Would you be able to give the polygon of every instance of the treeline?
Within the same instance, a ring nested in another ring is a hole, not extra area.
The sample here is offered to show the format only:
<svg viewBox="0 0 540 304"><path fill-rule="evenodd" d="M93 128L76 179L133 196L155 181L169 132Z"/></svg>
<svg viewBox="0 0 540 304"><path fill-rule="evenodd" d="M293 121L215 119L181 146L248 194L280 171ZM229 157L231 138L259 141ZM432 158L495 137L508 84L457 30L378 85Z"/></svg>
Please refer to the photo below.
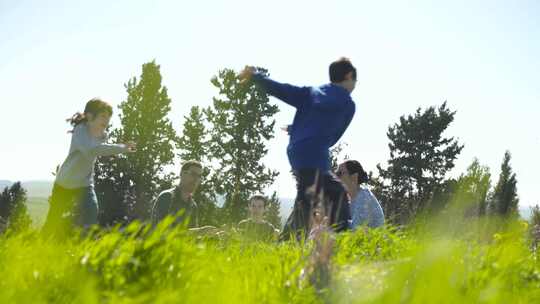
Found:
<svg viewBox="0 0 540 304"><path fill-rule="evenodd" d="M173 127L169 117L172 102L162 81L159 65L153 61L143 65L140 77L130 79L125 86L128 96L119 106L120 125L110 130L110 140L119 142L134 141L138 148L136 153L100 159L96 166L96 191L100 204L100 225L107 226L129 222L136 219L144 221L149 217L152 200L163 190L172 186L178 178L179 167L171 171L166 169L179 161L198 160L204 165L201 185L194 197L200 208L200 225L217 225L237 222L246 217L248 200L251 195L262 192L274 182L279 172L263 165L262 158L268 154L267 143L274 135L274 114L278 112L277 106L270 104L268 96L253 85L241 85L233 69L223 69L210 80L217 93L211 106L203 108L194 105L184 119L182 131L178 133ZM267 219L275 225L281 226L278 195L274 193L270 198ZM218 205L218 198L224 201ZM185 101L193 104L197 101Z"/></svg>
<svg viewBox="0 0 540 304"><path fill-rule="evenodd" d="M279 107L270 103L267 95L252 84L240 84L236 72L231 69L220 70L210 81L216 92L211 105L205 108L194 105L184 117L181 131L175 130L170 119L172 101L163 82L159 65L152 61L142 65L141 75L128 80L125 86L127 97L118 107L120 124L109 129L110 142L135 142L138 148L136 153L100 158L96 164L95 186L100 205L99 223L103 226L123 224L136 220L145 221L149 216L152 202L159 192L176 184L179 174L178 162L190 160L200 161L204 166L201 185L194 197L200 208L200 225L218 225L237 222L246 217L248 198L255 193L262 192L274 183L278 173L275 169L267 167L261 160L268 154L268 141L274 137L275 116ZM475 158L466 171L457 178L446 178L464 147L456 138L444 134L456 115L445 102L438 107L418 108L413 114L401 116L398 122L388 127L390 157L384 165L378 164L376 174L370 174L373 191L381 202L388 222L400 225L409 223L420 215L440 214L454 207L462 208L464 216L482 217L488 215L495 215L507 218L518 218L517 178L511 167L511 155L508 150L504 155L499 176L495 184L488 168ZM30 221L23 203L27 198L19 182L2 191L0 205L0 218L4 230L12 222L26 223ZM277 226L281 226L280 205L277 193L272 193L266 219ZM338 145L332 151L332 163L336 167L338 155L344 146ZM184 101L193 105L198 101Z"/></svg>

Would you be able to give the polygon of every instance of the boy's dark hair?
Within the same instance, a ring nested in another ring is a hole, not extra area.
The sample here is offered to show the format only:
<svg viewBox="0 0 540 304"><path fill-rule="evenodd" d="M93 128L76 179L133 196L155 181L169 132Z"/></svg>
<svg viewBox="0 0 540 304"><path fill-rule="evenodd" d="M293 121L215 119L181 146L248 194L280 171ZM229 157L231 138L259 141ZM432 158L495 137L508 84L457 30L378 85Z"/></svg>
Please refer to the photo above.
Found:
<svg viewBox="0 0 540 304"><path fill-rule="evenodd" d="M77 112L70 118L66 120L74 127L81 123L88 121L87 114L92 114L94 118L98 115L102 113L106 113L112 116L113 111L112 106L108 103L98 98L93 98L87 102L83 113Z"/></svg>
<svg viewBox="0 0 540 304"><path fill-rule="evenodd" d="M352 76L355 81L357 76L356 69L348 58L343 57L335 61L330 64L329 71L330 81L333 83L338 83L344 81L345 77L348 73L352 72Z"/></svg>
<svg viewBox="0 0 540 304"><path fill-rule="evenodd" d="M192 168L193 167L197 167L201 169L202 169L202 164L199 162L195 160L189 160L185 162L182 165L181 169L181 173L182 173Z"/></svg>
<svg viewBox="0 0 540 304"><path fill-rule="evenodd" d="M356 174L354 173L358 174L358 182L359 184L366 183L370 180L369 179L368 175L364 170L360 163L358 161L354 160L348 160L344 163L349 175Z"/></svg>
<svg viewBox="0 0 540 304"><path fill-rule="evenodd" d="M264 202L265 208L267 204L267 199L264 195L260 194L254 194L256 195L251 196L249 200L249 203L250 205L253 200L261 200Z"/></svg>

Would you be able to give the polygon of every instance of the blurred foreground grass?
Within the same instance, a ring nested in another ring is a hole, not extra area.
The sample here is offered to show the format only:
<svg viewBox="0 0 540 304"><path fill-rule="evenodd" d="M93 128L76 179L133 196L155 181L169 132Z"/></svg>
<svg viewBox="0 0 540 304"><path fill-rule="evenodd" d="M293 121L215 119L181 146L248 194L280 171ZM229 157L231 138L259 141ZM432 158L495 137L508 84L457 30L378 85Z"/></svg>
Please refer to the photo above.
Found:
<svg viewBox="0 0 540 304"><path fill-rule="evenodd" d="M134 223L124 229L96 232L84 238L57 241L43 236L35 230L7 234L0 237L0 303L326 303L540 303L540 266L536 252L530 248L527 238L527 223L517 222L511 225L487 221L419 225L413 228L399 229L388 227L338 235L333 258L331 284L322 294L300 282L298 278L310 252L310 246L293 243L250 243L234 232L214 238L194 236L181 227L169 229L170 219L153 230L146 226Z"/></svg>

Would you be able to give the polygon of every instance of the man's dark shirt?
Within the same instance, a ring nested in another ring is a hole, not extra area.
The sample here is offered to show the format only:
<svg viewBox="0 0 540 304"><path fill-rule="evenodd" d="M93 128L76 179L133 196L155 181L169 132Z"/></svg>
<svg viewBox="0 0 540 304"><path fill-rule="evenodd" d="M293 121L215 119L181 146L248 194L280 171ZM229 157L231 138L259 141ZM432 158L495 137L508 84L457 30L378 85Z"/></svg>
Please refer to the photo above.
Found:
<svg viewBox="0 0 540 304"><path fill-rule="evenodd" d="M251 219L247 219L241 221L238 225L238 230L245 234L248 239L258 241L271 241L275 239L277 234L276 228L270 223L266 221L259 222L255 222L255 221Z"/></svg>
<svg viewBox="0 0 540 304"><path fill-rule="evenodd" d="M175 216L179 211L183 209L184 213L176 218L175 224L180 224L187 218L189 218L189 222L188 227L191 228L198 227L198 207L191 197L187 202L183 200L179 187L175 187L161 192L156 199L153 205L151 217L153 224L156 224L167 216L170 215Z"/></svg>

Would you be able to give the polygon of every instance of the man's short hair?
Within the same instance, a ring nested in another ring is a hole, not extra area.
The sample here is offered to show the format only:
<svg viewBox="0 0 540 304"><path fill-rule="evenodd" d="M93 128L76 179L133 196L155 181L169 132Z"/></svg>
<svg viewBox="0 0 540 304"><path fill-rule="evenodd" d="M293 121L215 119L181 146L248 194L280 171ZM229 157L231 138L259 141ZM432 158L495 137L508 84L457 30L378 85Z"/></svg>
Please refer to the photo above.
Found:
<svg viewBox="0 0 540 304"><path fill-rule="evenodd" d="M250 204L255 200L261 200L263 201L265 206L267 205L267 199L264 195L260 194L256 194L252 196L251 196L249 200L249 204Z"/></svg>
<svg viewBox="0 0 540 304"><path fill-rule="evenodd" d="M198 167L198 168L202 169L202 164L199 162L195 160L190 160L183 163L181 169L181 173L183 173L188 170L194 167Z"/></svg>
<svg viewBox="0 0 540 304"><path fill-rule="evenodd" d="M330 64L329 71L330 81L333 83L338 83L344 81L345 77L348 73L352 72L353 80L356 80L357 75L356 73L356 69L348 58L343 57L335 61Z"/></svg>

